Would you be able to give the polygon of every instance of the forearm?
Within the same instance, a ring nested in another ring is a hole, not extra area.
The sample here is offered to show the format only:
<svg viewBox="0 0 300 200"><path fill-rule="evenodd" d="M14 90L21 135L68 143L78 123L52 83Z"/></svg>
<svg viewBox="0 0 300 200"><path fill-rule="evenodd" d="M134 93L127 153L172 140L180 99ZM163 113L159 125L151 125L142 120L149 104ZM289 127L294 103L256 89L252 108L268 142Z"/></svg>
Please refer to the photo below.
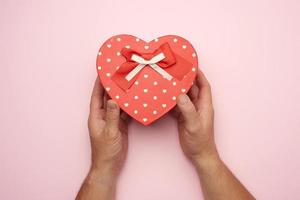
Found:
<svg viewBox="0 0 300 200"><path fill-rule="evenodd" d="M202 188L205 200L253 200L255 199L230 171L222 161L219 157L217 153L210 155L197 160L196 167L201 183Z"/></svg>
<svg viewBox="0 0 300 200"><path fill-rule="evenodd" d="M76 200L99 200L103 199L108 200L114 200L115 198L116 182L116 178L109 173L103 170L96 170L92 169L87 176L76 198Z"/></svg>

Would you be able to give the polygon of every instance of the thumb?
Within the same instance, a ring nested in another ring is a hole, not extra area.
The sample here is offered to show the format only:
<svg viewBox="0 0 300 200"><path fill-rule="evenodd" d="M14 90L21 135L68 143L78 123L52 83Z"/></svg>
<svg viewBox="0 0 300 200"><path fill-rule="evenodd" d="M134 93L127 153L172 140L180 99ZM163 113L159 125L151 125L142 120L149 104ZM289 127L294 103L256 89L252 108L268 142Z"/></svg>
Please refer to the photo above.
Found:
<svg viewBox="0 0 300 200"><path fill-rule="evenodd" d="M197 116L196 108L195 108L194 104L193 104L188 96L189 95L184 94L180 94L177 99L177 105L180 111L185 122L186 123L189 125L193 125L194 122Z"/></svg>
<svg viewBox="0 0 300 200"><path fill-rule="evenodd" d="M112 100L108 100L107 103L106 117L106 121L108 128L113 129L118 129L120 114L120 109L116 102L115 102Z"/></svg>

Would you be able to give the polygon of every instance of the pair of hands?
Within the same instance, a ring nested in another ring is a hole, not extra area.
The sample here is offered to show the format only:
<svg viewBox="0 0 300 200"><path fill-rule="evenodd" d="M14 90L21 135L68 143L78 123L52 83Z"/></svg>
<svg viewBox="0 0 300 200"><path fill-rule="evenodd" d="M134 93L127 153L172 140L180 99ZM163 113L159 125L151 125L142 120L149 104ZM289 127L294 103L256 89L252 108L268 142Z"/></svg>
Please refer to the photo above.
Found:
<svg viewBox="0 0 300 200"><path fill-rule="evenodd" d="M253 200L255 199L251 194L233 174L222 161L219 157L216 148L214 140L213 110L211 90L208 82L202 72L198 72L196 80L187 95L180 95L177 100L177 106L173 109L173 113L178 121L178 127L180 142L182 148L185 154L194 164L200 180L203 193L204 199L209 200L242 200ZM109 99L97 78L94 88L91 101L89 119L88 124L91 141L92 151L92 164L91 169L80 190L75 199L82 200L91 200L102 199L111 200L115 199L117 177L124 162L126 156L128 143L128 123L129 117L126 113L122 112L118 106L114 101Z"/></svg>
<svg viewBox="0 0 300 200"><path fill-rule="evenodd" d="M116 180L118 174L124 162L126 156L128 143L128 122L130 117L118 107L117 103L110 99L110 100L97 79L92 94L90 108L90 113L88 123L89 131L91 140L92 154L92 165L90 174L101 174L101 182L113 184ZM218 157L214 141L213 131L213 111L212 98L210 86L203 73L199 71L195 82L187 95L180 95L177 100L177 106L172 112L178 121L178 127L180 142L182 148L185 154L195 165L199 165L203 161L210 157Z"/></svg>

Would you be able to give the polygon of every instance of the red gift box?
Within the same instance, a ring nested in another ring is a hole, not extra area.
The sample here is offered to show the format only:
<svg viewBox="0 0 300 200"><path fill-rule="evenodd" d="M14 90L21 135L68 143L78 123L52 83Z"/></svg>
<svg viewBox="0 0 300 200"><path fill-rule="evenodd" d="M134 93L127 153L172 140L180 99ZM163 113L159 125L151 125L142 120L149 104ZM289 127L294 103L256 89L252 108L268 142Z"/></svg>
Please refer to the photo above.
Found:
<svg viewBox="0 0 300 200"><path fill-rule="evenodd" d="M198 61L196 51L188 41L181 37L173 35L168 35L146 42L136 37L129 35L116 35L107 40L101 47L98 53L97 60L97 69L101 82L109 95L113 100L117 102L121 109L138 121L145 125L150 124L164 115L176 105L176 99L180 93L187 93L194 81L198 67Z"/></svg>

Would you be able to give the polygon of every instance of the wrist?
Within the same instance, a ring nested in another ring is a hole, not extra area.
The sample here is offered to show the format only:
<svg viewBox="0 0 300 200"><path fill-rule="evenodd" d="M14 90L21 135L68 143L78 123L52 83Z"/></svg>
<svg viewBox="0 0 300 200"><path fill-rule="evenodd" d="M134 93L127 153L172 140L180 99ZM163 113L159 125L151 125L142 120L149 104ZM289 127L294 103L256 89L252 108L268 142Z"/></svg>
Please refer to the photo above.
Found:
<svg viewBox="0 0 300 200"><path fill-rule="evenodd" d="M219 155L216 149L214 150L213 150L195 158L194 163L195 166L197 170L197 172L201 172L200 173L208 169L210 169L214 168L218 166L222 163L222 160L221 160Z"/></svg>
<svg viewBox="0 0 300 200"><path fill-rule="evenodd" d="M90 170L86 179L86 182L90 183L88 184L98 185L102 187L113 187L116 185L117 177L110 169L100 168L93 168L93 166Z"/></svg>

